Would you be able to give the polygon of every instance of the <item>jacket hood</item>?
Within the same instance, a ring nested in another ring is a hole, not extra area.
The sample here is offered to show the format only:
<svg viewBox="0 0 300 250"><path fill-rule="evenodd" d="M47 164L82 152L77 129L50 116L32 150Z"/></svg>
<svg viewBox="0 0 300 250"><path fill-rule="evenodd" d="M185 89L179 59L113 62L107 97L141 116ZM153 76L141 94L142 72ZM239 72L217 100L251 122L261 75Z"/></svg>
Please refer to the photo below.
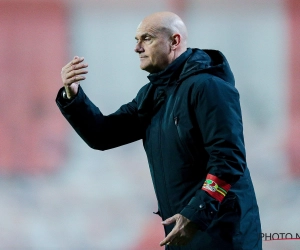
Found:
<svg viewBox="0 0 300 250"><path fill-rule="evenodd" d="M218 77L229 83L234 85L234 77L231 71L228 63L225 57L221 52L214 50L202 50L189 48L163 70L157 73L153 73L148 75L150 82L145 92L144 97L138 108L138 115L142 123L147 124L153 115L161 106L165 99L165 87L172 84L177 83L179 84L192 75L208 73L209 75ZM158 91L156 91L158 86L161 86Z"/></svg>
<svg viewBox="0 0 300 250"><path fill-rule="evenodd" d="M165 69L157 73L149 74L148 78L152 84L157 85L167 85L176 79L179 82L181 82L190 76L196 74L203 73L207 73L218 77L234 85L234 77L232 73L229 65L224 55L220 51L214 50L202 50L194 48L194 49L189 48L182 54Z"/></svg>
<svg viewBox="0 0 300 250"><path fill-rule="evenodd" d="M231 70L228 62L224 55L220 51L214 50L208 50L192 49L188 48L188 50L192 50L191 54L187 60L180 75L179 80L182 81L188 77L195 74L202 73L207 73L213 75L222 79L225 81L234 85L235 83L233 74Z"/></svg>

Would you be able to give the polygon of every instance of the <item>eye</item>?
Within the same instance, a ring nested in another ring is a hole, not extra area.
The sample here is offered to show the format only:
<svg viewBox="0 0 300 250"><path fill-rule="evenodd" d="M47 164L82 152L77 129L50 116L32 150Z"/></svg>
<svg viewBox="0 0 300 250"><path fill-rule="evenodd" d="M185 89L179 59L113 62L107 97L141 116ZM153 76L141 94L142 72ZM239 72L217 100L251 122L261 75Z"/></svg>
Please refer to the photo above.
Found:
<svg viewBox="0 0 300 250"><path fill-rule="evenodd" d="M144 41L150 41L151 39L151 37L149 36L145 36L144 39Z"/></svg>

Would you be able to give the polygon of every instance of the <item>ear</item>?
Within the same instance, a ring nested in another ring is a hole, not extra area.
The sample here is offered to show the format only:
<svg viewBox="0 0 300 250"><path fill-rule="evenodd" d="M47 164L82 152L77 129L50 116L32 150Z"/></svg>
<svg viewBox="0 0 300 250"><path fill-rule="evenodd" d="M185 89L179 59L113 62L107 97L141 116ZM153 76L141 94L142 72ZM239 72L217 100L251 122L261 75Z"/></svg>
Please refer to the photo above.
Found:
<svg viewBox="0 0 300 250"><path fill-rule="evenodd" d="M173 50L177 49L180 44L181 40L181 38L180 34L176 33L172 35L171 42L171 50Z"/></svg>

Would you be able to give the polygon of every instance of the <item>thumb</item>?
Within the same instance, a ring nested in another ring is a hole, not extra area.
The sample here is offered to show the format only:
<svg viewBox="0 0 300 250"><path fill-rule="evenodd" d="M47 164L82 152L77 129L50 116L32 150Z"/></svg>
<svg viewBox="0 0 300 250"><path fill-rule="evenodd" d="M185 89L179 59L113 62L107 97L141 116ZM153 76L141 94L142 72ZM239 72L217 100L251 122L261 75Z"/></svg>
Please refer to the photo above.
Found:
<svg viewBox="0 0 300 250"><path fill-rule="evenodd" d="M176 215L173 216L163 221L162 222L163 225L169 225L176 222Z"/></svg>

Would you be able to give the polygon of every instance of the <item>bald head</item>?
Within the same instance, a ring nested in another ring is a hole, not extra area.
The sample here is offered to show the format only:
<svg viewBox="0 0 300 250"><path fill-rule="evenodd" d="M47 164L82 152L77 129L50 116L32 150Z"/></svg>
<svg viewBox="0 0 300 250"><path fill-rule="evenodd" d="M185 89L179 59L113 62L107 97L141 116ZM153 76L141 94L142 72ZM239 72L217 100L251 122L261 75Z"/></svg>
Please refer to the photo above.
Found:
<svg viewBox="0 0 300 250"><path fill-rule="evenodd" d="M177 15L171 12L157 12L150 15L143 19L139 26L146 26L151 27L149 26L155 27L158 29L157 30L167 35L171 36L174 34L179 34L181 37L181 42L183 47L184 45L186 50L187 38L187 30L185 25L181 18Z"/></svg>
<svg viewBox="0 0 300 250"><path fill-rule="evenodd" d="M151 73L162 70L175 60L178 57L187 50L187 30L185 25L179 16L171 12L158 12L148 16L142 20L137 29L136 37L137 43L135 50L140 55L141 61L141 68Z"/></svg>

